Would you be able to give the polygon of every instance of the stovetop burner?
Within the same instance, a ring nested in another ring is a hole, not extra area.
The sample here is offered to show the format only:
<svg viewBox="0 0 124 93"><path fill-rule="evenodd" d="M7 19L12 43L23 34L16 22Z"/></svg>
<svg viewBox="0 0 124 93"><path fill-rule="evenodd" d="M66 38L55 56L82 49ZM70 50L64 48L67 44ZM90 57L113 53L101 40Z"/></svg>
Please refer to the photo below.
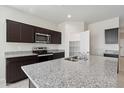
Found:
<svg viewBox="0 0 124 93"><path fill-rule="evenodd" d="M44 54L48 54L47 49L46 47L34 47L32 50L32 52L38 54L39 55Z"/></svg>
<svg viewBox="0 0 124 93"><path fill-rule="evenodd" d="M33 51L33 53L35 53L39 55L44 54L48 54L47 50L45 51Z"/></svg>

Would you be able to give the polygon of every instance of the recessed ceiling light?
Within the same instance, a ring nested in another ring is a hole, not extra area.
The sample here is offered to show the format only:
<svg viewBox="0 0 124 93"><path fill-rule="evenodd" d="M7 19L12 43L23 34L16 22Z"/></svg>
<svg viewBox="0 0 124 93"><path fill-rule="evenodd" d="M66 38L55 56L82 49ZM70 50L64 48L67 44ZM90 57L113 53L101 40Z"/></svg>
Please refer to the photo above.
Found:
<svg viewBox="0 0 124 93"><path fill-rule="evenodd" d="M70 18L72 17L71 14L68 14L67 17Z"/></svg>

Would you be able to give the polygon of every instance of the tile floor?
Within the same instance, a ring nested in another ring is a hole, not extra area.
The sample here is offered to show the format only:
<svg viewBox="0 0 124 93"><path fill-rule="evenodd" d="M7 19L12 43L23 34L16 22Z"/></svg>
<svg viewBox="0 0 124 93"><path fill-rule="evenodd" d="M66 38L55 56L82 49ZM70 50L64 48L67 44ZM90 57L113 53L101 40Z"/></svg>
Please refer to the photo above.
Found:
<svg viewBox="0 0 124 93"><path fill-rule="evenodd" d="M120 63L119 67L120 65L120 70L118 76L119 87L122 88L124 88L124 57L120 57Z"/></svg>
<svg viewBox="0 0 124 93"><path fill-rule="evenodd" d="M29 84L29 80L27 79L21 81L11 84L10 84L6 86L5 82L3 81L0 82L0 88L28 88Z"/></svg>
<svg viewBox="0 0 124 93"><path fill-rule="evenodd" d="M23 80L19 82L12 84L11 84L7 86L6 86L4 81L0 81L0 88L28 88L29 84L29 83L28 79L24 80ZM121 57L120 60L120 70L118 76L119 87L118 85L119 88L124 88L124 57Z"/></svg>

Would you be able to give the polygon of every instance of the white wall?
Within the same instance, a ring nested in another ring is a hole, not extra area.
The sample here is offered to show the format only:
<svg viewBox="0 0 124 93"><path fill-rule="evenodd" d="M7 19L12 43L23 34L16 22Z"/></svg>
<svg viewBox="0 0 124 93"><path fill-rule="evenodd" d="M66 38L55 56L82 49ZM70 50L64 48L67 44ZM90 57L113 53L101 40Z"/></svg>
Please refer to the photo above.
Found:
<svg viewBox="0 0 124 93"><path fill-rule="evenodd" d="M0 80L3 79L5 79L5 65L4 52L7 51L23 51L32 50L32 47L37 46L46 46L53 49L53 48L56 49L60 47L62 45L50 45L52 44L48 45L40 44L19 43L7 43L6 40L6 19L10 19L16 21L25 23L30 24L36 26L42 27L54 30L58 30L57 27L58 25L52 23L48 21L43 20L40 18L33 16L30 15L20 11L18 11L14 9L3 6L0 6L0 58L1 56L0 61Z"/></svg>
<svg viewBox="0 0 124 93"><path fill-rule="evenodd" d="M80 33L78 32L71 32L70 34L69 41L80 41Z"/></svg>
<svg viewBox="0 0 124 93"><path fill-rule="evenodd" d="M89 54L90 50L90 31L83 31L85 32L81 32L80 35L80 52L83 53Z"/></svg>
<svg viewBox="0 0 124 93"><path fill-rule="evenodd" d="M88 28L90 32L91 36L90 35L91 40L90 38L91 44L90 48L91 50L91 54L94 54L103 55L103 52L106 50L119 50L119 48L118 44L105 44L105 39L104 30L106 29L119 27L119 17L115 17L115 18L110 19L94 23L89 25Z"/></svg>
<svg viewBox="0 0 124 93"><path fill-rule="evenodd" d="M59 24L59 28L62 33L63 41L62 39L63 45L62 46L64 50L65 48L65 57L69 57L69 41L77 41L75 40L79 41L80 39L80 32L84 31L84 23L82 22L66 22Z"/></svg>

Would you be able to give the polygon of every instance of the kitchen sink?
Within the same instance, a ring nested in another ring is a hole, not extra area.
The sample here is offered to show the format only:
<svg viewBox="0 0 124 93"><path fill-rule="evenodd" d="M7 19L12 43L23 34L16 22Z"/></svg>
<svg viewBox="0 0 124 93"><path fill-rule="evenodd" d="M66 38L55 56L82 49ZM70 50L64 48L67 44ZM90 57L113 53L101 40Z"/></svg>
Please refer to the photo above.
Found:
<svg viewBox="0 0 124 93"><path fill-rule="evenodd" d="M82 57L76 56L74 56L72 57L65 58L65 60L72 61L72 62L76 62L80 60L89 60Z"/></svg>

